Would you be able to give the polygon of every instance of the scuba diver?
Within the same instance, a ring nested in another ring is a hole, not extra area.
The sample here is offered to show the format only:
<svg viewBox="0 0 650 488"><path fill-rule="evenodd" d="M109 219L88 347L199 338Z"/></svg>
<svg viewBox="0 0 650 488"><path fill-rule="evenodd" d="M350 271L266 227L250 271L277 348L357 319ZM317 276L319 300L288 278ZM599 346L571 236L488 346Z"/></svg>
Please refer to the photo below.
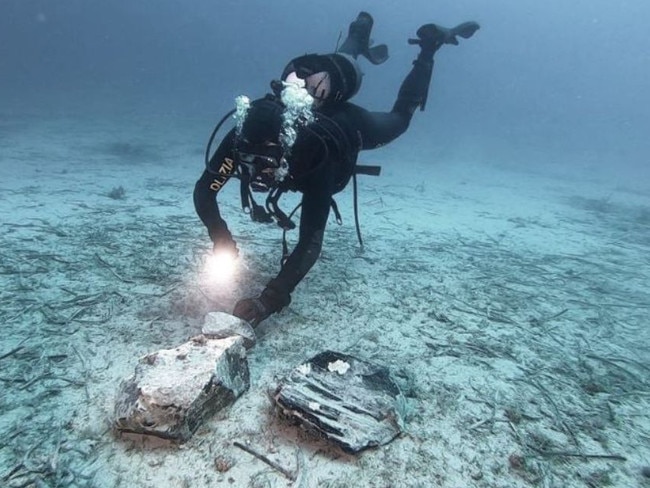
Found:
<svg viewBox="0 0 650 488"><path fill-rule="evenodd" d="M238 125L226 134L213 155L209 157L210 145L219 127L213 133L206 154L206 168L194 188L194 201L196 212L206 227L215 252L227 252L236 258L238 250L232 235L220 213L216 198L221 188L233 175L241 180L242 206L256 222L276 221L285 231L296 226L278 206L278 197L285 191L297 191L302 193L298 243L289 254L284 242L284 256L279 274L270 280L259 296L240 300L232 313L254 326L290 304L292 291L318 260L330 209L340 218L332 196L344 189L355 173L373 172L373 168L356 165L359 151L381 147L406 131L416 110L425 108L434 64L434 53L445 44L458 45L458 37L469 38L480 28L476 22L466 22L449 29L433 24L422 25L409 43L420 47L420 51L399 90L397 98L390 112L371 112L348 101L359 91L362 75L356 60L361 55L373 64L381 64L389 57L386 45L371 46L370 38L374 18L362 11L350 25L346 39L334 53L303 55L292 60L285 68L280 79L271 83L273 93L252 102L238 103ZM311 110L306 112L296 108L289 95L296 87L308 95ZM265 208L255 202L252 192L267 192Z"/></svg>

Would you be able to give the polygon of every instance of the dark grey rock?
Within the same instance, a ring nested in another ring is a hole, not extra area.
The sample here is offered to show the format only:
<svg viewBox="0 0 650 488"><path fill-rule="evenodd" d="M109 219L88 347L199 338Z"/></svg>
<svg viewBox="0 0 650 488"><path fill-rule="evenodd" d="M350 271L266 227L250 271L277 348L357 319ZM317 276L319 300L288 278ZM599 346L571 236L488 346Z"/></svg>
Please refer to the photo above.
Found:
<svg viewBox="0 0 650 488"><path fill-rule="evenodd" d="M401 433L405 414L405 399L396 383L391 378L388 369L341 353L325 351L296 368L278 386L273 398L281 414L311 431L332 441L349 453L356 453L370 447L386 444Z"/></svg>
<svg viewBox="0 0 650 488"><path fill-rule="evenodd" d="M219 410L233 403L249 386L249 373L243 339L237 336L224 339L208 339L201 335L174 349L162 350L141 358L133 376L121 383L115 407L115 427L122 432L151 435L180 442L187 441L205 420Z"/></svg>

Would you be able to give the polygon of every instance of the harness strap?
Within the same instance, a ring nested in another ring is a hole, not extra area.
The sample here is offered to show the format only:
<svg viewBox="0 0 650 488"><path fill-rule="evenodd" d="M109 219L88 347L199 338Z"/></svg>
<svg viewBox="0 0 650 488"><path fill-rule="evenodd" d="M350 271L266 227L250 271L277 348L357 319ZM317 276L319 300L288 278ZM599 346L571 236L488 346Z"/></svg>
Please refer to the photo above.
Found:
<svg viewBox="0 0 650 488"><path fill-rule="evenodd" d="M334 212L337 223L337 224L342 225L343 222L336 202L333 197L330 204L333 211Z"/></svg>
<svg viewBox="0 0 650 488"><path fill-rule="evenodd" d="M355 166L354 173L355 175L360 174L362 175L379 176L381 172L381 166L375 165L362 165L358 164Z"/></svg>
<svg viewBox="0 0 650 488"><path fill-rule="evenodd" d="M381 172L381 166L375 165L362 165L356 164L353 176L353 199L355 223L356 232L362 252L364 248L360 227L358 207L358 194L357 175L361 174L364 175L379 176Z"/></svg>
<svg viewBox="0 0 650 488"><path fill-rule="evenodd" d="M248 175L240 171L239 175L240 179L240 197L243 211L251 216L251 219L255 222L268 223L273 221L272 216L260 205L256 203L249 186L250 179Z"/></svg>
<svg viewBox="0 0 650 488"><path fill-rule="evenodd" d="M286 188L279 186L270 191L266 200L266 210L271 217L275 218L278 225L285 231L294 229L297 225L278 207L278 199L286 192ZM294 211L290 214L293 215Z"/></svg>
<svg viewBox="0 0 650 488"><path fill-rule="evenodd" d="M244 175L238 168L238 175L240 179L240 198L243 211L248 214L251 214L250 198L249 183L249 179L248 175Z"/></svg>
<svg viewBox="0 0 650 488"><path fill-rule="evenodd" d="M288 258L290 253L288 247L286 236L287 228L283 229L282 244L282 249L283 249L281 261L281 267L285 267L284 266ZM297 211L302 205L300 202L292 211L287 218L290 219Z"/></svg>
<svg viewBox="0 0 650 488"><path fill-rule="evenodd" d="M361 234L360 227L358 212L358 192L356 172L353 175L353 202L354 208L355 226L358 239L362 252L364 250L364 246Z"/></svg>

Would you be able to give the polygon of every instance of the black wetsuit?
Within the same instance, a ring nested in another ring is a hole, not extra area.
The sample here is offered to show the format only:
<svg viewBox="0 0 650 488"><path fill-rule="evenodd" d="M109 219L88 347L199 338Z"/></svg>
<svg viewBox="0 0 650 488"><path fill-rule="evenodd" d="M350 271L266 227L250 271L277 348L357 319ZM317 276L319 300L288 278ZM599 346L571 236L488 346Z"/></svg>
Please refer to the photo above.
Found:
<svg viewBox="0 0 650 488"><path fill-rule="evenodd" d="M413 114L426 100L433 64L432 53L424 58L420 56L401 86L398 97L391 112L370 112L350 102L327 103L316 111L317 119L310 127L317 129L322 124L321 130L301 130L288 160L292 177L289 188L303 193L298 242L277 276L266 286L285 298L288 304L290 299L290 294L315 263L320 253L333 195L345 187L353 174L359 151L377 148L393 140L407 129ZM213 242L225 241L232 242L232 237L219 211L216 198L218 192L234 172L234 132L230 132L223 140L195 187L194 200L196 211L207 228ZM328 134L327 151L316 138L323 134ZM295 175L294 168L307 168L306 173Z"/></svg>

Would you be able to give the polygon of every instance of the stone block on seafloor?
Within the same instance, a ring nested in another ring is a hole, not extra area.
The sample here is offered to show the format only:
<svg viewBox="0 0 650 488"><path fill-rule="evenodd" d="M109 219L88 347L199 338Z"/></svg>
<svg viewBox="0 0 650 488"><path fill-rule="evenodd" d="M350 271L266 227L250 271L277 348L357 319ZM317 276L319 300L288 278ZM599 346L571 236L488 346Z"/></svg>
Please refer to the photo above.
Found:
<svg viewBox="0 0 650 488"><path fill-rule="evenodd" d="M275 403L283 416L299 424L306 429L330 440L349 453L356 453L370 447L386 444L401 433L404 419L406 402L398 386L392 379L387 368L338 352L325 351L294 369L278 386L273 397Z"/></svg>
<svg viewBox="0 0 650 488"><path fill-rule="evenodd" d="M235 316L222 312L209 312L204 319L204 324L202 328L202 334L207 337L217 339L240 335L243 339L245 348L249 349L255 345L256 341L256 335L252 326L247 322Z"/></svg>
<svg viewBox="0 0 650 488"><path fill-rule="evenodd" d="M249 373L244 340L238 336L221 339L210 339L200 335L173 349L167 349L149 354L140 359L134 375L121 383L115 406L114 421L117 431L149 435L180 442L187 441L204 421L216 412L231 404L249 388Z"/></svg>

